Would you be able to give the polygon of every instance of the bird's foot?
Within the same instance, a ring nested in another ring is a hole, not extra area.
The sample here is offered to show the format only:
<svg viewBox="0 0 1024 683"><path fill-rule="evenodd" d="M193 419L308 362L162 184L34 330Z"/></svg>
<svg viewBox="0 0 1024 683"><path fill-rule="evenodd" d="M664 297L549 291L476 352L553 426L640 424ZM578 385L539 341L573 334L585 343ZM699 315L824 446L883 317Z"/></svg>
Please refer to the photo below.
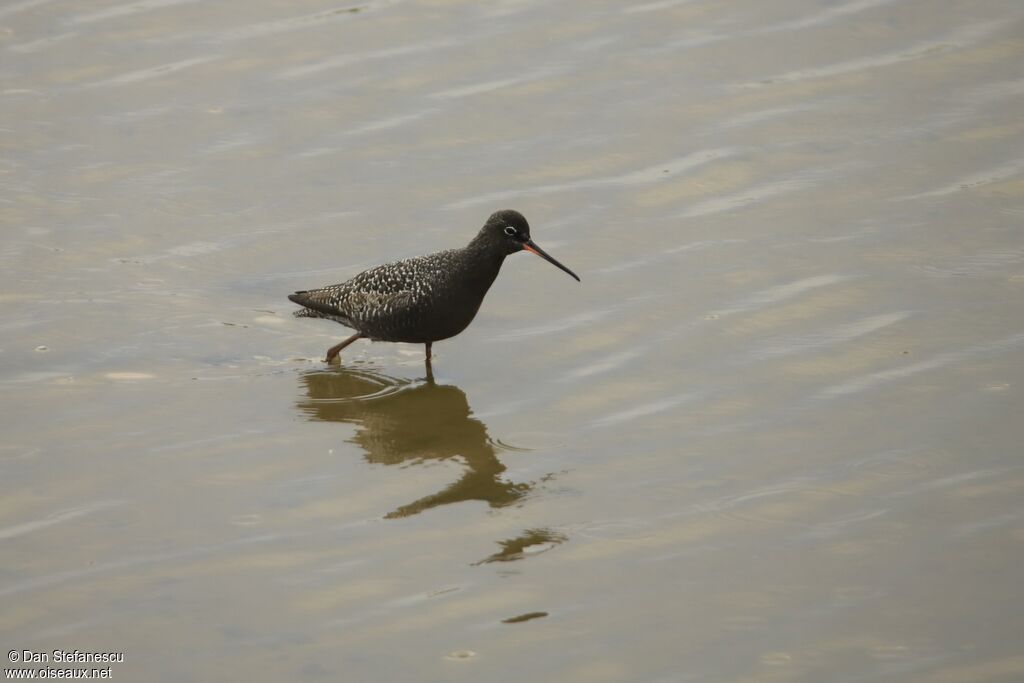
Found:
<svg viewBox="0 0 1024 683"><path fill-rule="evenodd" d="M325 362L330 363L338 357L342 349L362 337L362 333L357 333L327 350L326 355Z"/></svg>

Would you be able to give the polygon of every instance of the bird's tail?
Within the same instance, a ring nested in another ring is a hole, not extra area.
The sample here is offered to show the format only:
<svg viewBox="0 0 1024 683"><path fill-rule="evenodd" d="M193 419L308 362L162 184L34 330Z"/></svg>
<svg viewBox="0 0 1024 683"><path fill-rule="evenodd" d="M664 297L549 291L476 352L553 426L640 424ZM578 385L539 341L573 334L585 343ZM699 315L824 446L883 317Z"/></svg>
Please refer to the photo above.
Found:
<svg viewBox="0 0 1024 683"><path fill-rule="evenodd" d="M289 300L303 307L293 312L294 317L324 318L337 321L347 326L352 327L351 321L341 312L324 301L324 290L303 290L287 296Z"/></svg>
<svg viewBox="0 0 1024 683"><path fill-rule="evenodd" d="M320 317L320 313L309 308L307 306L310 301L308 296L309 292L305 291L298 291L293 294L288 295L289 300L303 307L293 312L294 317Z"/></svg>

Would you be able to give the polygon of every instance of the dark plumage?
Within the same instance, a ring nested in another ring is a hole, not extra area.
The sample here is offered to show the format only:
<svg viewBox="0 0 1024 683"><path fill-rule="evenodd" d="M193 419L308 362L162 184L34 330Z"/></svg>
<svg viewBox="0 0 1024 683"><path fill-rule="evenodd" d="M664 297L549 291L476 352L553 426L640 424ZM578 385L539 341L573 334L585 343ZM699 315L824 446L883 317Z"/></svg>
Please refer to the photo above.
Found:
<svg viewBox="0 0 1024 683"><path fill-rule="evenodd" d="M287 298L304 307L296 316L328 318L356 330L356 334L328 350L326 361L332 361L344 347L362 337L377 341L424 343L429 370L432 342L455 336L467 327L475 316L487 291L495 279L506 256L525 249L547 260L579 281L575 274L539 248L530 237L530 228L525 218L516 211L504 210L492 214L480 231L466 247L448 250L379 266L360 273L346 282L317 289L296 292Z"/></svg>

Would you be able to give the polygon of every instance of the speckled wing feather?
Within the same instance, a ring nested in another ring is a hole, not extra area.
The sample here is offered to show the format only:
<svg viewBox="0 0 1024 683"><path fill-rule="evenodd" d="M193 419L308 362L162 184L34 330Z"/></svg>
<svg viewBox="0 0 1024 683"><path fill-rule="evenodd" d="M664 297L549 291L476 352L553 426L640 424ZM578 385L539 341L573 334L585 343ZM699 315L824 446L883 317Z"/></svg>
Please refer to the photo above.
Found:
<svg viewBox="0 0 1024 683"><path fill-rule="evenodd" d="M445 251L434 254L383 265L364 271L346 282L313 290L296 292L288 298L306 308L295 313L299 316L329 318L364 333L368 337L388 340L401 335L402 329L420 318L419 303L430 295L434 288L448 279L449 254Z"/></svg>
<svg viewBox="0 0 1024 683"><path fill-rule="evenodd" d="M351 288L349 282L317 289L297 292L287 298L305 307L295 312L296 317L305 317L324 318L334 320L354 329L359 329L359 323L372 316L374 310L393 310L407 304L410 297L409 292L405 291L387 293L355 290Z"/></svg>

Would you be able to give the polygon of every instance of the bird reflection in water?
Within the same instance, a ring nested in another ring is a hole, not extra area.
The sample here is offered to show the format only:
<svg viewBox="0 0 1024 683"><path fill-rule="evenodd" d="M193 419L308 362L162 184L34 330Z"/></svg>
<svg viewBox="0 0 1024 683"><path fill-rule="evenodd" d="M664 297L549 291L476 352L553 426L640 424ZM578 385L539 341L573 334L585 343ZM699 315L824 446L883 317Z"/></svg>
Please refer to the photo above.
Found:
<svg viewBox="0 0 1024 683"><path fill-rule="evenodd" d="M531 490L534 484L510 482L500 476L507 469L500 461L483 423L473 417L464 392L454 385L437 385L430 376L424 383L397 379L376 372L342 367L305 373L300 377L307 397L298 402L298 407L310 420L352 423L357 430L351 441L363 449L368 462L392 465L421 461L460 458L466 463L466 470L462 477L442 490L402 506L387 514L387 518L407 517L437 506L472 500L487 502L491 507L507 506L519 500Z"/></svg>

